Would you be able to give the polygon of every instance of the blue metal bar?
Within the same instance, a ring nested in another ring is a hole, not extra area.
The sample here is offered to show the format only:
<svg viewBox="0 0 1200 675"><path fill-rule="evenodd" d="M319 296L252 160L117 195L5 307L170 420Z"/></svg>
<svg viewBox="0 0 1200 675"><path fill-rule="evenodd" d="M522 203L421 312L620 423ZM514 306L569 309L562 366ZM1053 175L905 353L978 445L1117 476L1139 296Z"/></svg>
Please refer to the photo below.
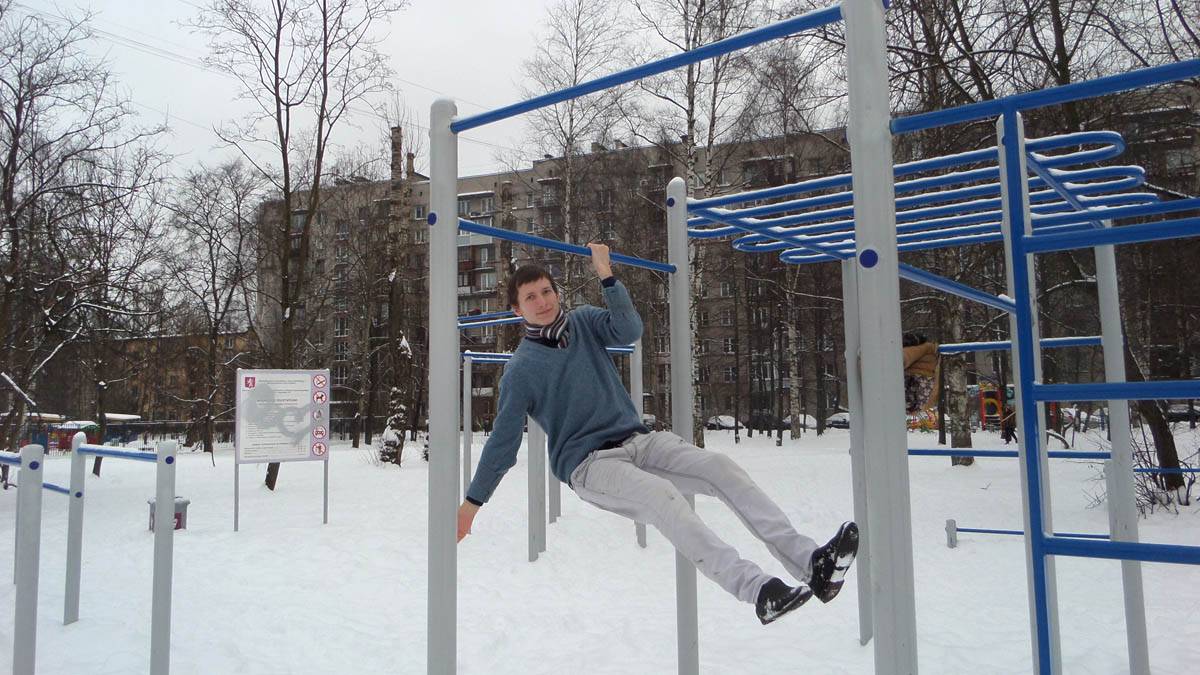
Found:
<svg viewBox="0 0 1200 675"><path fill-rule="evenodd" d="M1200 76L1200 58L1081 82L933 112L893 119L890 126L893 134L900 134L996 117L1005 113L1065 103L1154 85L1167 83Z"/></svg>
<svg viewBox="0 0 1200 675"><path fill-rule="evenodd" d="M43 488L50 491L66 495L70 495L70 491L68 488L51 483L43 482Z"/></svg>
<svg viewBox="0 0 1200 675"><path fill-rule="evenodd" d="M484 225L459 218L459 229L465 231L497 238L583 256L590 257L592 252L587 247L575 245L535 236L511 231ZM624 264L669 273L675 273L675 265L645 260L620 254L613 253L609 256L612 262Z"/></svg>
<svg viewBox="0 0 1200 675"><path fill-rule="evenodd" d="M489 320L489 319L510 317L514 316L514 312L510 310L478 314L470 314L457 317L459 323L475 321Z"/></svg>
<svg viewBox="0 0 1200 675"><path fill-rule="evenodd" d="M1095 246L1140 243L1200 236L1200 217L1096 229L1092 231L1066 234L1036 234L1025 237L1025 249L1032 253L1041 253L1089 248Z"/></svg>
<svg viewBox="0 0 1200 675"><path fill-rule="evenodd" d="M1163 380L1140 382L1063 384L1034 384L1032 388L1032 400L1037 401L1095 401L1118 400L1156 400L1200 398L1200 380Z"/></svg>
<svg viewBox="0 0 1200 675"><path fill-rule="evenodd" d="M942 354L951 354L971 352L1001 351L1011 349L1011 341L991 341L940 345L938 351ZM1101 342L1101 336L1080 336L1076 337L1042 338L1041 343L1041 348L1055 348L1089 346L1099 346Z"/></svg>
<svg viewBox="0 0 1200 675"><path fill-rule="evenodd" d="M1173 563L1200 565L1200 546L1188 546L1117 541L1111 542L1097 542L1053 537L1044 539L1045 553L1055 555L1122 560L1136 560L1144 562Z"/></svg>
<svg viewBox="0 0 1200 675"><path fill-rule="evenodd" d="M463 351L462 357L480 361L489 360L502 360L506 361L513 357L513 353L507 352L487 352ZM635 349L631 346L619 346L617 347L606 347L607 352L615 354L632 354Z"/></svg>
<svg viewBox="0 0 1200 675"><path fill-rule="evenodd" d="M1173 474L1200 473L1200 468L1161 468L1157 467L1149 468L1139 468L1134 468L1134 472L1138 473Z"/></svg>
<svg viewBox="0 0 1200 675"><path fill-rule="evenodd" d="M1011 299L1000 298L946 278L904 263L899 263L899 277L967 299L1010 313L1014 312L1015 304Z"/></svg>
<svg viewBox="0 0 1200 675"><path fill-rule="evenodd" d="M20 455L12 454L5 452L0 452L0 464L4 464L14 466L20 466Z"/></svg>
<svg viewBox="0 0 1200 675"><path fill-rule="evenodd" d="M952 456L988 457L997 458L1015 458L1019 456L1017 450L977 450L970 448L940 449L924 449L910 448L907 453L911 456L937 456L941 457ZM1105 452L1063 451L1048 451L1047 457L1057 459L1076 459L1103 460L1111 458L1111 453Z"/></svg>
<svg viewBox="0 0 1200 675"><path fill-rule="evenodd" d="M1155 201L1127 206L1111 208L1088 208L1060 214L1035 217L1035 225L1059 225L1150 216L1189 210L1200 210L1200 198L1187 198L1168 201Z"/></svg>
<svg viewBox="0 0 1200 675"><path fill-rule="evenodd" d="M502 325L508 325L521 323L525 320L520 316L502 319L495 319L482 321L464 322L460 322L456 325L460 331L475 328Z"/></svg>
<svg viewBox="0 0 1200 675"><path fill-rule="evenodd" d="M954 527L955 531L960 532L990 534L1024 536L1024 531L1018 530L1009 530L978 528L974 528ZM1076 533L1056 532L1053 536L1060 537L1066 537L1082 539L1109 540L1111 535L1105 534L1092 534Z"/></svg>
<svg viewBox="0 0 1200 675"><path fill-rule="evenodd" d="M86 445L80 445L79 452L83 454L89 454L102 457L108 457L126 459L149 462L157 462L158 458L157 453L130 451L109 446L95 445Z"/></svg>
<svg viewBox="0 0 1200 675"><path fill-rule="evenodd" d="M491 111L457 120L451 123L450 128L454 134L602 90L628 83L694 63L737 51L758 44L838 21L842 18L840 5L826 9L817 10L763 27L750 30L714 43L633 68L608 75L556 92L545 94Z"/></svg>

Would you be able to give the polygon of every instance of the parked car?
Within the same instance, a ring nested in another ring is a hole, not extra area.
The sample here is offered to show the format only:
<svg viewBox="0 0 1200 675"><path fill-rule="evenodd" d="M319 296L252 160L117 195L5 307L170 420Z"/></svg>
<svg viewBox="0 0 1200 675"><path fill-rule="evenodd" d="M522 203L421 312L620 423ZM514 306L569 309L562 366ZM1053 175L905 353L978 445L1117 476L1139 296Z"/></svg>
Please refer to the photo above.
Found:
<svg viewBox="0 0 1200 675"><path fill-rule="evenodd" d="M816 429L817 425L817 421L816 418L810 415L802 414L799 416L801 428L808 429ZM792 421L792 416L788 415L782 420L785 427L790 429Z"/></svg>
<svg viewBox="0 0 1200 675"><path fill-rule="evenodd" d="M790 428L779 418L773 415L766 413L752 413L746 423L747 427L754 430L765 431L773 431Z"/></svg>
<svg viewBox="0 0 1200 675"><path fill-rule="evenodd" d="M707 419L705 423L705 428L709 430L730 430L735 428L735 420L733 416L729 415L717 415Z"/></svg>
<svg viewBox="0 0 1200 675"><path fill-rule="evenodd" d="M1190 421L1192 414L1188 403L1181 403L1179 404L1169 404L1166 414L1166 418L1168 422L1185 422ZM1196 419L1200 422L1200 403L1197 403L1195 410Z"/></svg>
<svg viewBox="0 0 1200 675"><path fill-rule="evenodd" d="M826 419L826 426L831 428L848 429L850 426L850 414L844 411L835 413Z"/></svg>

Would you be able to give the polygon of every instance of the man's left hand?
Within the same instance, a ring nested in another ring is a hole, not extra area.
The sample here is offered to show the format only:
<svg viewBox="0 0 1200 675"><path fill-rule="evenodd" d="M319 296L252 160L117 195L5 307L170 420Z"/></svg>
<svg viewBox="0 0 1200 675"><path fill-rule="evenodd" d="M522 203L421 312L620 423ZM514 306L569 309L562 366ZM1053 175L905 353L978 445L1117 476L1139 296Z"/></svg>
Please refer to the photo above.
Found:
<svg viewBox="0 0 1200 675"><path fill-rule="evenodd" d="M592 252L591 259L593 267L601 280L613 276L611 267L609 246L601 243L593 242L586 245Z"/></svg>

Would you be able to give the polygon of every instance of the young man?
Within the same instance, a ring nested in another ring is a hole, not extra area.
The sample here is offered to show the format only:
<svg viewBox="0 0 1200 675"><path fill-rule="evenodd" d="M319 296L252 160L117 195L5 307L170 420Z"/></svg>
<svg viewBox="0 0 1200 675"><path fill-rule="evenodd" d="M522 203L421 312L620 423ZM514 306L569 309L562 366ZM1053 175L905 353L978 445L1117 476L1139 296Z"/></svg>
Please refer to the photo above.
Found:
<svg viewBox="0 0 1200 675"><path fill-rule="evenodd" d="M499 411L458 517L458 541L470 533L474 517L515 462L526 415L532 415L548 436L550 461L554 474L588 503L654 526L706 576L740 600L753 604L763 625L802 605L814 594L826 603L837 595L857 550L858 530L853 522L845 523L824 547L796 532L781 509L726 455L702 450L670 432L649 432L641 422L605 347L630 344L641 337L643 325L624 286L612 276L607 245L589 244L594 269L601 281L607 310L584 306L565 312L548 271L534 264L518 269L508 282L508 304L524 319L525 337L504 370L500 383ZM684 494L712 495L727 504L799 583L795 588L769 575L715 535L690 508Z"/></svg>

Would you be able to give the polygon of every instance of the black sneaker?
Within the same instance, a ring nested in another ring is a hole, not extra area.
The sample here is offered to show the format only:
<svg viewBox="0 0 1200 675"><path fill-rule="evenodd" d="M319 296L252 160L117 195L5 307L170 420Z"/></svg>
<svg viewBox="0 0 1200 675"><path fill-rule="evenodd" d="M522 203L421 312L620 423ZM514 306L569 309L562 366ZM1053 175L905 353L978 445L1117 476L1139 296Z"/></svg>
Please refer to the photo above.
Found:
<svg viewBox="0 0 1200 675"><path fill-rule="evenodd" d="M756 614L763 625L769 624L789 612L803 605L813 594L811 589L806 585L802 584L793 588L778 578L773 578L764 584L759 593L756 603Z"/></svg>
<svg viewBox="0 0 1200 675"><path fill-rule="evenodd" d="M816 549L811 557L812 573L809 583L814 595L824 603L828 603L836 597L842 588L845 576L857 553L859 540L859 531L855 522L849 521L842 524L835 536L826 544Z"/></svg>

